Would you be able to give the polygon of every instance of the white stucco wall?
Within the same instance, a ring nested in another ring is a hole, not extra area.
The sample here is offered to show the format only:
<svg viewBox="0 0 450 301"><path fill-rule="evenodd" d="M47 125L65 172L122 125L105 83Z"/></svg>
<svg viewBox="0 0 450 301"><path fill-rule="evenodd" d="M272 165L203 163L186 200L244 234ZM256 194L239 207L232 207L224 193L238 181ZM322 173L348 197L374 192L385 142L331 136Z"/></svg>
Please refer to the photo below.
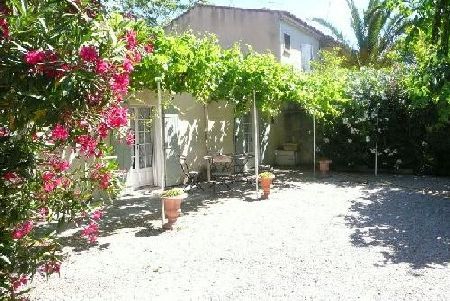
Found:
<svg viewBox="0 0 450 301"><path fill-rule="evenodd" d="M179 17L166 28L170 33L182 33L190 29L195 33L203 34L206 32L215 34L218 37L220 45L225 48L229 48L237 42L239 42L243 45L251 45L254 50L260 53L271 52L277 57L279 57L279 28L278 15L268 11L253 9L244 9L216 6L208 6L198 5Z"/></svg>
<svg viewBox="0 0 450 301"><path fill-rule="evenodd" d="M312 49L313 57L311 58L315 58L319 49L320 45L319 40L315 37L291 23L287 20L281 20L279 29L280 31L280 51L281 55L280 60L283 63L292 65L298 69L303 71L302 64L302 56L306 57L304 52L308 48L304 45L311 45ZM284 42L284 33L290 34L291 45L291 49L288 56L284 51L285 47Z"/></svg>
<svg viewBox="0 0 450 301"><path fill-rule="evenodd" d="M197 171L205 173L206 166L206 162L203 157L209 153L233 153L234 149L234 141L233 137L234 129L234 108L230 105L223 102L215 102L207 105L209 118L206 123L204 105L199 103L190 94L184 93L179 95L175 95L166 107L164 111L168 114L178 114L178 133L179 155L185 155L191 171ZM129 106L157 106L157 97L156 93L147 90L136 93L135 97L130 97ZM167 172L175 173L179 173L181 179L181 169L175 168L177 170L167 170ZM119 157L119 161L125 161L128 159ZM170 95L165 95L163 99L169 99ZM208 140L206 144L206 136Z"/></svg>

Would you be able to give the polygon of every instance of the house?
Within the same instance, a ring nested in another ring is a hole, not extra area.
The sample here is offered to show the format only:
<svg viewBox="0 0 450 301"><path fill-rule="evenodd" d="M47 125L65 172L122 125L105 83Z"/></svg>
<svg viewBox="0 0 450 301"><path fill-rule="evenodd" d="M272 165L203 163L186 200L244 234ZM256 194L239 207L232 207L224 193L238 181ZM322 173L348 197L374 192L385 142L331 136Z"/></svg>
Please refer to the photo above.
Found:
<svg viewBox="0 0 450 301"><path fill-rule="evenodd" d="M136 133L136 144L130 149L118 145L116 150L121 168L127 170L127 185L133 188L150 185L160 186L161 166L165 160L167 174L165 182L167 186L179 184L183 177L179 164L179 155L187 156L187 160L192 170L203 171L206 165L205 155L217 153L253 153L253 134L251 113L238 119L234 117L234 108L224 102L212 103L204 106L196 102L191 95L184 94L174 96L172 106L164 111L165 158L157 158L156 150L163 141L157 141L159 135L155 135L159 116L153 118L157 101L156 93L143 90L138 96L143 102L130 102L130 110L135 118L130 122ZM205 5L197 5L175 19L167 26L166 31L175 34L190 30L197 34L212 33L217 36L222 47L227 48L237 42L250 45L256 52L272 52L281 63L290 64L301 72L310 71L310 62L316 57L318 50L333 43L333 39L286 11L263 9L244 9L232 7ZM312 119L295 104L287 104L280 115L268 120L261 120L259 134L261 162L267 164L297 165L298 164L313 164ZM293 144L295 150L279 151L287 142Z"/></svg>

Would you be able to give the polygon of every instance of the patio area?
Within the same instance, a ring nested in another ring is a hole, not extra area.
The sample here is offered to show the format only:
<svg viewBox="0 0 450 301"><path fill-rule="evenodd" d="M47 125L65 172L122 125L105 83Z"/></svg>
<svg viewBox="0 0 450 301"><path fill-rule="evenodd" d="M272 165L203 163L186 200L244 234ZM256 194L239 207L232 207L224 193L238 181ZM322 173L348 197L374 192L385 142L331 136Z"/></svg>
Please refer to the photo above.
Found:
<svg viewBox="0 0 450 301"><path fill-rule="evenodd" d="M68 255L61 270L61 276L54 275L47 281L39 278L32 283L31 300L109 300L264 299L318 300L339 299L347 300L362 299L388 300L410 299L443 300L447 298L450 279L450 184L447 178L384 175L375 178L369 175L334 173L332 177L315 179L310 172L274 170L277 177L269 200L252 201L253 187L235 183L231 191L194 191L182 205L182 214L172 231L161 231L160 200L154 195L141 193L116 201L106 209L106 216L101 225L101 233L98 245L90 245L70 229L61 234L61 241Z"/></svg>

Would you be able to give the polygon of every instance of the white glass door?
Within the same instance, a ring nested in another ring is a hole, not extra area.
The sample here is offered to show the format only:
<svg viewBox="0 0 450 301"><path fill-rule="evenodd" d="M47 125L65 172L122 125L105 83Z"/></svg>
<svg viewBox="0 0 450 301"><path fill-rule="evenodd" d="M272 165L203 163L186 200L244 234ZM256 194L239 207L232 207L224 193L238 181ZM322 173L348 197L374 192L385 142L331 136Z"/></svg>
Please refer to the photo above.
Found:
<svg viewBox="0 0 450 301"><path fill-rule="evenodd" d="M153 150L153 130L151 117L152 107L136 107L134 108L130 108L130 128L135 132L135 141L132 147L131 158L132 165L131 168L131 173L129 178L131 186L134 188L145 186L153 186L153 172L152 168Z"/></svg>

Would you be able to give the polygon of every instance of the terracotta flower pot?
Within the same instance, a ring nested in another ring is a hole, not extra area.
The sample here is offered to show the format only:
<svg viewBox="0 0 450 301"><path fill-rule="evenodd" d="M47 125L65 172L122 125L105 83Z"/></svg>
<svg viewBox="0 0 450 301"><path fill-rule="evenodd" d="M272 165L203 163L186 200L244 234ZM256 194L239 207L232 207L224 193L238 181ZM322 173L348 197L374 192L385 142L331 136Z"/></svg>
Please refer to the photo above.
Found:
<svg viewBox="0 0 450 301"><path fill-rule="evenodd" d="M332 162L332 160L324 159L323 160L319 160L319 168L320 172L324 175L328 174L330 169L330 165Z"/></svg>
<svg viewBox="0 0 450 301"><path fill-rule="evenodd" d="M163 226L163 228L167 230L171 230L173 229L173 225L177 220L179 216L181 211L180 206L181 206L181 202L187 197L187 194L183 194L181 195L170 197L163 197L162 199L164 203L164 209L165 217L166 217L168 221Z"/></svg>
<svg viewBox="0 0 450 301"><path fill-rule="evenodd" d="M270 192L271 185L273 180L273 177L263 177L265 178L260 178L260 180L261 186L263 190L263 195L262 193L261 199L268 199Z"/></svg>

